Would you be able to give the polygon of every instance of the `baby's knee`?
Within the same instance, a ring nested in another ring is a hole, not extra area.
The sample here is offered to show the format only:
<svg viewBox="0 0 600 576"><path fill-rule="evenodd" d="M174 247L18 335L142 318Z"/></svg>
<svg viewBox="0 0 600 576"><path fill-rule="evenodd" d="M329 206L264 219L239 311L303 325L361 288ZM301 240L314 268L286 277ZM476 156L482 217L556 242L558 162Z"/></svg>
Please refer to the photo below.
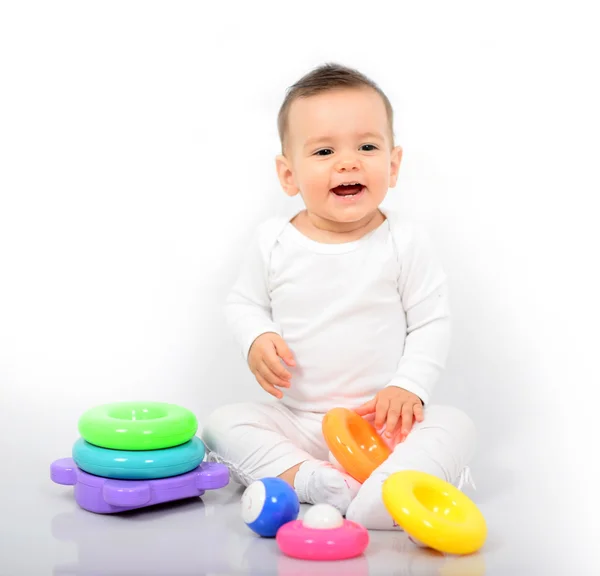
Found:
<svg viewBox="0 0 600 576"><path fill-rule="evenodd" d="M459 437L462 442L466 442L474 446L476 442L477 432L475 424L469 415L464 411L454 406L446 405L430 405L425 411L423 425L427 427L431 426L445 429L450 435Z"/></svg>
<svg viewBox="0 0 600 576"><path fill-rule="evenodd" d="M424 415L424 421L434 422L447 423L467 428L475 428L474 423L467 413L461 409L450 405L431 405L425 408Z"/></svg>
<svg viewBox="0 0 600 576"><path fill-rule="evenodd" d="M214 410L208 417L203 426L201 434L201 438L205 445L209 451L218 453L222 451L224 446L228 444L234 439L235 429L247 421L248 407L246 403L233 403L221 406Z"/></svg>

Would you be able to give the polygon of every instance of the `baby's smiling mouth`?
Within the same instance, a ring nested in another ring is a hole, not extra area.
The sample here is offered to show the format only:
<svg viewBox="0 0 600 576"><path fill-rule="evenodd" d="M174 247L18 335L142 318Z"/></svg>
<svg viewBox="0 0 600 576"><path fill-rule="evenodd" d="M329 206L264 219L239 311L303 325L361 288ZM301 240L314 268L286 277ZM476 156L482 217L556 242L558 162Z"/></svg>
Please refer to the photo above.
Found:
<svg viewBox="0 0 600 576"><path fill-rule="evenodd" d="M330 190L333 193L338 196L352 196L357 194L363 190L364 186L357 182L352 183L344 184L335 187Z"/></svg>

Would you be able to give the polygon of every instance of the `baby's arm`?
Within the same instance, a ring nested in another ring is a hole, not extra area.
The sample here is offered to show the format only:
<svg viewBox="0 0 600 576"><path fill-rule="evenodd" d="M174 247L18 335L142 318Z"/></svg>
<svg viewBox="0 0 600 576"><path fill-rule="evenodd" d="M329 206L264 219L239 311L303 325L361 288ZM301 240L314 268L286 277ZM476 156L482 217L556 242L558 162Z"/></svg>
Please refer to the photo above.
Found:
<svg viewBox="0 0 600 576"><path fill-rule="evenodd" d="M374 419L375 428L380 429L385 425L387 436L397 436L401 442L413 426L413 418L417 421L423 421L423 406L429 402L433 390L444 368L449 348L451 331L446 276L426 234L407 226L394 230L399 259L398 289L406 315L407 327L404 350L395 374L388 384L372 399L356 409L359 414Z"/></svg>
<svg viewBox="0 0 600 576"><path fill-rule="evenodd" d="M404 351L395 375L387 386L397 386L415 394L425 405L429 402L434 388L444 369L450 344L451 329L448 290L445 273L428 237L421 231L413 230L408 239L401 254L398 284L407 322L407 332Z"/></svg>
<svg viewBox="0 0 600 576"><path fill-rule="evenodd" d="M247 251L239 274L225 301L225 317L235 339L241 348L243 355L256 379L263 389L277 398L281 398L283 393L275 387L289 387L290 373L281 365L280 358L292 367L295 363L292 354L282 337L280 327L273 321L268 286L268 264L278 222L271 220L260 226L256 235Z"/></svg>
<svg viewBox="0 0 600 576"><path fill-rule="evenodd" d="M250 348L255 339L262 334L269 332L281 335L280 328L272 319L271 306L268 288L268 263L270 248L268 222L259 227L247 250L238 275L225 301L225 315L227 323L235 339L241 348L243 356L247 359Z"/></svg>

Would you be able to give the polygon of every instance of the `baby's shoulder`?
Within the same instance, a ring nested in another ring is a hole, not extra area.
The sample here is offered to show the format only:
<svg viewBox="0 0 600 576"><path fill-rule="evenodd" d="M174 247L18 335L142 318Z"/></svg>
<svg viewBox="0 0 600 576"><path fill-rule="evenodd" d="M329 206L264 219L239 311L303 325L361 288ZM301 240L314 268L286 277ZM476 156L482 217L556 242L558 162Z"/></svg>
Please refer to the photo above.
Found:
<svg viewBox="0 0 600 576"><path fill-rule="evenodd" d="M388 222L392 239L398 250L402 252L410 248L410 246L419 241L419 239L424 233L424 229L412 219L396 211L386 210L385 215Z"/></svg>
<svg viewBox="0 0 600 576"><path fill-rule="evenodd" d="M281 216L273 216L264 220L257 225L255 232L255 240L258 244L260 248L264 253L268 253L276 243L278 238L291 219Z"/></svg>
<svg viewBox="0 0 600 576"><path fill-rule="evenodd" d="M419 221L397 213L386 214L390 227L390 232L393 240L397 260L401 269L416 271L418 269L441 269L441 262L439 258L438 250L425 225Z"/></svg>

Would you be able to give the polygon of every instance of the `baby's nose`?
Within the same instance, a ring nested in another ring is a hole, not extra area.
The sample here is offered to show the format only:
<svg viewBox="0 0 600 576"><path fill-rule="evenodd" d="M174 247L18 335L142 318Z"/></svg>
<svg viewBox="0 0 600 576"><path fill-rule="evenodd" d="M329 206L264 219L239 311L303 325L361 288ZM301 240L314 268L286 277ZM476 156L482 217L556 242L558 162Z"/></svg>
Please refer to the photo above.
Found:
<svg viewBox="0 0 600 576"><path fill-rule="evenodd" d="M359 162L357 158L353 157L347 157L342 159L338 162L337 167L338 171L345 171L354 170L359 168Z"/></svg>

